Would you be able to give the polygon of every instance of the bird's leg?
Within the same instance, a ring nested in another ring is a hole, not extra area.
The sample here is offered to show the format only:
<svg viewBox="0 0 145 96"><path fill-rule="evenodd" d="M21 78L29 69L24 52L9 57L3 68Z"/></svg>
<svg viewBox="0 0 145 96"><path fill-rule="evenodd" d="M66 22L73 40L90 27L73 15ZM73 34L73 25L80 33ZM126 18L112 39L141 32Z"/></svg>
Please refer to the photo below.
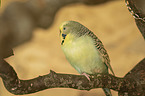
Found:
<svg viewBox="0 0 145 96"><path fill-rule="evenodd" d="M90 75L88 74L83 72L81 75L84 75L90 82L90 77L89 79Z"/></svg>

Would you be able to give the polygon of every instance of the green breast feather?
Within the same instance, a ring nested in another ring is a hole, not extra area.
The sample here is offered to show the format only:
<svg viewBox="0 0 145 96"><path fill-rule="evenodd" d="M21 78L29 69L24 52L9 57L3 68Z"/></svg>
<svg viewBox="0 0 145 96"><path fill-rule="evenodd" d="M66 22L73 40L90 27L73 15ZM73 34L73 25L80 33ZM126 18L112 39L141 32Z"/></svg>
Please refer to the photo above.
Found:
<svg viewBox="0 0 145 96"><path fill-rule="evenodd" d="M104 58L103 60L102 56L99 51L94 45L94 41L93 41L92 37L88 36L89 35L85 35L83 36L82 36L72 41L71 40L64 43L65 44L61 46L63 51L64 51L65 55L67 59L70 63L79 73L83 73L84 72L89 74L102 73L106 73L107 71L106 66L104 62Z"/></svg>

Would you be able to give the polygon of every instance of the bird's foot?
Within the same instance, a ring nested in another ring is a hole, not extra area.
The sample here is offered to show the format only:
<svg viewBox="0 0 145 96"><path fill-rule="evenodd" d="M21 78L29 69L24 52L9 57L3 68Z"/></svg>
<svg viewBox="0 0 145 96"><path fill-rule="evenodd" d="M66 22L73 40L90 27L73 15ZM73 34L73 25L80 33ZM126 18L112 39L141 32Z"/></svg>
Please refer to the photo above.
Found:
<svg viewBox="0 0 145 96"><path fill-rule="evenodd" d="M90 82L90 77L89 79L90 75L86 73L82 73L81 75L84 75Z"/></svg>

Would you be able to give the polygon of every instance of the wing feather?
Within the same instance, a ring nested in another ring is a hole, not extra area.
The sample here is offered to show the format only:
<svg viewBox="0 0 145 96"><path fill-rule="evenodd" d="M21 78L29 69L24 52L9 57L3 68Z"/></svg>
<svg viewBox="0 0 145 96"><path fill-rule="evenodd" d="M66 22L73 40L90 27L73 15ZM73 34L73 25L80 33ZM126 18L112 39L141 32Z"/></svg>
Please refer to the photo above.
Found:
<svg viewBox="0 0 145 96"><path fill-rule="evenodd" d="M90 31L86 33L88 34L88 35L92 37L95 42L95 45L97 49L98 49L104 60L104 62L111 71L113 74L114 75L115 75L112 68L110 64L110 60L106 50L105 50L104 46L100 40L98 38L93 32Z"/></svg>

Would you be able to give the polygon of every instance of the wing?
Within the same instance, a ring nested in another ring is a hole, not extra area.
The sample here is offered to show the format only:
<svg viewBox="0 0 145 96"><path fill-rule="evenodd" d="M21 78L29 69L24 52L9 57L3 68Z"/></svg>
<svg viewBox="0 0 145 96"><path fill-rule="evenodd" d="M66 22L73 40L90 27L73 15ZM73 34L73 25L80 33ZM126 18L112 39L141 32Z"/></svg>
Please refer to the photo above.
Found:
<svg viewBox="0 0 145 96"><path fill-rule="evenodd" d="M110 60L106 50L105 49L102 43L98 38L93 32L90 31L86 33L94 39L96 48L97 48L104 59L104 62L111 71L113 74L114 75L115 75L112 68L110 64Z"/></svg>

